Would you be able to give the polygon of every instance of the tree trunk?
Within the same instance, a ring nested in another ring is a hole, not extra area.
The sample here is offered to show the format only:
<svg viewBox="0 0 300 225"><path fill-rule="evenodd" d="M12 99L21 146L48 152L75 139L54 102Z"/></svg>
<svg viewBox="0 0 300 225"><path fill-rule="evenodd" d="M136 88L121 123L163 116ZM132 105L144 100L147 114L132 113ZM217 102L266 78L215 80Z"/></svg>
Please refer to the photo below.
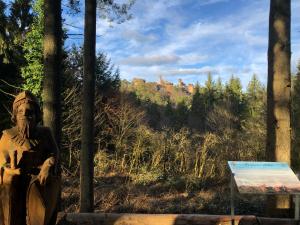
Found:
<svg viewBox="0 0 300 225"><path fill-rule="evenodd" d="M94 109L95 87L95 56L96 34L96 0L85 0L85 19L84 42L84 57L83 68L84 72L83 83L82 116L82 134L80 161L80 185L81 189L80 196L80 212L92 212L93 210L94 197L93 192L93 167L94 131L93 127L94 119Z"/></svg>
<svg viewBox="0 0 300 225"><path fill-rule="evenodd" d="M44 125L50 128L53 133L55 138L58 145L60 144L61 124L60 117L61 113L60 112L61 109L60 104L60 88L61 54L62 36L61 13L61 0L44 0L44 18L45 22L44 31L44 70L43 91L42 95L43 101L43 121Z"/></svg>
<svg viewBox="0 0 300 225"><path fill-rule="evenodd" d="M290 63L291 52L290 47L290 28L291 6L291 0L271 0L270 6L269 29L268 67L267 107L267 142L266 149L267 159L271 161L286 162L290 165L291 139L290 108L291 102L291 86ZM268 208L268 212L270 216L280 216L279 212L288 211L290 204L289 196L277 196L269 199Z"/></svg>

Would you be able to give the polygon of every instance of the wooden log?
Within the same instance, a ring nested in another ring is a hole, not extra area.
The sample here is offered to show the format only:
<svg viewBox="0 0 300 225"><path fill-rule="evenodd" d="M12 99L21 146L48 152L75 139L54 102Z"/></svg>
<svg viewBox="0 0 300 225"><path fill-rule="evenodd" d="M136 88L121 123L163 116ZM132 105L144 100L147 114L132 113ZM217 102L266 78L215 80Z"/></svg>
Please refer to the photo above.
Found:
<svg viewBox="0 0 300 225"><path fill-rule="evenodd" d="M251 216L236 216L232 217L227 215L211 215L189 214L128 214L106 213L72 213L66 214L60 213L58 217L58 221L57 225L234 225L300 225L299 221L291 219L272 218L268 218Z"/></svg>
<svg viewBox="0 0 300 225"><path fill-rule="evenodd" d="M259 224L266 225L296 225L300 224L299 221L300 220L289 219L273 218L258 217L257 219L259 222Z"/></svg>
<svg viewBox="0 0 300 225"><path fill-rule="evenodd" d="M62 220L57 224L62 225L99 225L233 225L231 216L225 215L210 215L188 214L125 214L107 213L109 214L101 213L71 213L64 216L60 216ZM245 225L256 225L256 217L252 216L236 216L232 219L236 222L233 224L238 225L240 220L243 218L243 221L248 223L242 223Z"/></svg>

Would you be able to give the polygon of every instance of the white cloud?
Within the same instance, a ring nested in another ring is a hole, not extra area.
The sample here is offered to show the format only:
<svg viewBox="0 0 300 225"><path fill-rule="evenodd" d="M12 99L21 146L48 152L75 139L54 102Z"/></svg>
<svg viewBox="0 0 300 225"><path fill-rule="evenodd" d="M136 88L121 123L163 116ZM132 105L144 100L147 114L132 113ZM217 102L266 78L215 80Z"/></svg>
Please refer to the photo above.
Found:
<svg viewBox="0 0 300 225"><path fill-rule="evenodd" d="M226 63L229 57L234 57L235 54L247 54L242 57L238 56L240 63L248 57L252 57L248 61L257 57L257 52L255 48L266 45L267 41L266 30L263 35L257 31L261 24L268 20L268 13L263 10L255 10L255 16L248 13L252 10L248 8L247 15L245 12L232 16L211 21L203 19L186 26L182 26L181 23L168 23L165 30L167 37L166 44L158 43L151 49L141 46L141 51L146 50L148 54L170 55L175 54L181 59L173 61L175 68L166 68L162 66L158 69L151 69L144 73L149 75L143 78L150 77L149 73L153 72L153 74L162 73L167 76L174 75L183 75L194 74L201 75L209 72L221 74L229 74L246 73L253 74L249 65L247 69L239 69L242 65L235 65L231 62L226 66L222 66L215 64L214 66L188 69L178 67L181 65L192 65L206 62L210 64L209 59L214 60L219 59L221 63ZM263 69L258 70L257 66L261 68L266 65L260 64L251 67L257 71L263 71ZM228 58L220 58L220 55L225 55L228 50ZM264 48L258 51L264 51ZM179 53L183 51L186 53ZM150 63L148 65L154 65Z"/></svg>
<svg viewBox="0 0 300 225"><path fill-rule="evenodd" d="M133 8L133 19L121 25L117 25L112 28L105 22L98 23L97 34L104 34L104 36L97 39L97 48L106 52L113 62L120 62L121 77L128 79L137 76L150 80L156 79L158 75L163 73L167 76L188 76L196 79L209 71L223 77L233 74L241 76L242 82L248 80L254 72L260 77L266 77L267 69L267 58L269 1L243 1L235 12L224 14L220 8L220 15L207 13L203 11L191 12L186 11L185 6L192 3L200 9L209 9L209 7L218 7L217 3L226 2L230 4L234 1L238 2L238 0L203 0L199 1L187 0L161 0L157 1L137 0ZM296 63L300 57L300 14L296 12L300 11L300 1L292 0L292 37L292 68L295 68ZM75 18L75 24L84 20Z"/></svg>
<svg viewBox="0 0 300 225"><path fill-rule="evenodd" d="M210 66L204 66L206 67L198 68L188 68L190 69L182 68L172 69L164 71L161 73L167 76L178 75L207 75L209 73L215 74L219 72L216 68L208 67Z"/></svg>
<svg viewBox="0 0 300 225"><path fill-rule="evenodd" d="M200 6L201 4L201 6L214 4L222 2L226 2L229 0L202 0L199 4Z"/></svg>
<svg viewBox="0 0 300 225"><path fill-rule="evenodd" d="M148 66L159 65L175 63L179 61L180 57L179 57L175 55L150 55L146 56L136 56L125 59L120 62L122 64L128 65L143 66Z"/></svg>
<svg viewBox="0 0 300 225"><path fill-rule="evenodd" d="M153 36L153 34L147 35L142 34L134 30L126 30L122 32L124 37L129 39L133 39L137 42L142 43L148 42L152 42L158 39L157 38L154 34Z"/></svg>
<svg viewBox="0 0 300 225"><path fill-rule="evenodd" d="M246 31L244 35L245 37L245 41L251 46L266 46L268 42L268 37L266 36L256 35L251 33L251 31Z"/></svg>
<svg viewBox="0 0 300 225"><path fill-rule="evenodd" d="M180 56L179 65L192 65L205 62L206 61L209 59L208 55L204 55L199 53L189 53L187 54L181 54Z"/></svg>
<svg viewBox="0 0 300 225"><path fill-rule="evenodd" d="M155 55L137 56L133 56L119 61L119 63L127 65L142 66L164 65L166 64L181 65L193 65L198 64L204 62L208 59L208 55L200 55L196 53L190 53L188 54L183 54L179 56L177 55L172 54L166 55Z"/></svg>

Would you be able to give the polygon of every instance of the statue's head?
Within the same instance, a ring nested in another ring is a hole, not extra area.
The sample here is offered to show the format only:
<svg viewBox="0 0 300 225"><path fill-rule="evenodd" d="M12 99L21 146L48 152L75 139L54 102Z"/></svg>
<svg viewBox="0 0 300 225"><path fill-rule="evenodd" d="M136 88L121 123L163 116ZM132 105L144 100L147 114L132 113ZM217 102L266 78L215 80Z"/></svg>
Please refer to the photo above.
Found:
<svg viewBox="0 0 300 225"><path fill-rule="evenodd" d="M30 92L29 91L26 91L19 93L16 97L13 103L13 109L12 120L16 125L18 129L20 135L24 138L29 138L31 133L34 131L37 125L41 120L41 113L38 101L36 97Z"/></svg>

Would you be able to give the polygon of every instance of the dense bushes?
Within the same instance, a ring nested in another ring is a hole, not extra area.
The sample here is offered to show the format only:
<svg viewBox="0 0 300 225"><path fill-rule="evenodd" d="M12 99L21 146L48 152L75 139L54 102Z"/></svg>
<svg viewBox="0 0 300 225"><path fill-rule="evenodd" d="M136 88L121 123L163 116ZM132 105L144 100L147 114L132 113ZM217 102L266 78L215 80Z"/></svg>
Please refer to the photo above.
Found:
<svg viewBox="0 0 300 225"><path fill-rule="evenodd" d="M195 93L189 101L196 105L195 95L198 99L207 96L214 97L209 106L204 98L200 103L193 108L187 105L185 116L203 122L205 126L195 127L190 125L190 119L186 119L182 127L173 126L181 115L176 105L168 109L172 115L179 115L168 121L165 120L167 107L157 106L156 114L152 115L148 107L153 107L154 103L142 101L134 93L134 89L129 92L124 91L115 94L108 99L103 97L99 92L96 98L95 136L95 174L101 176L106 173L113 172L130 175L132 179L139 183L155 182L161 179L172 179L178 177L186 177L186 182L191 182L195 184L212 184L225 181L228 176L227 161L232 160L264 160L265 127L264 123L265 115L264 111L265 99L263 95L254 102L250 102L250 94L234 90L227 85L219 95L220 97L212 96L215 92L205 96L205 87L198 87L199 94ZM73 88L66 90L65 107L73 109L64 115L64 153L68 152L64 160L67 168L72 169L77 167L79 153L80 117L80 103L77 97L80 91ZM206 111L204 115L195 115L193 111L197 107L201 108L201 102L206 102ZM156 121L160 126L151 126L148 119L157 114L161 114ZM264 89L260 86L260 90L254 90L253 95L264 93Z"/></svg>
<svg viewBox="0 0 300 225"><path fill-rule="evenodd" d="M182 213L204 212L209 213L229 213L228 181L229 175L227 160L264 160L265 138L264 111L255 117L247 116L246 109L244 117L235 115L230 109L226 102L213 106L204 118L207 126L197 128L189 126L188 119L183 127L172 126L172 120L166 121L165 108L160 106L156 106L156 114L151 115L148 107L154 107L148 102L143 102L130 92L121 92L104 99L98 92L96 99L95 132L95 180L96 210L107 212ZM76 195L77 199L79 195L74 189L78 183L77 179L80 145L79 141L80 133L80 109L77 96L80 95L80 90L68 89L65 94L67 101L65 107L72 109L64 114L65 121L64 130L64 169L74 175L73 183L68 182L65 186L64 192L66 196L65 210L70 211L76 210L76 204L70 202ZM252 207L253 212L257 212L261 209L255 198L248 205ZM187 107L188 117L192 110ZM154 121L161 125L152 126ZM239 200L246 205L244 198ZM171 107L172 112L178 109ZM246 206L238 210L246 210ZM152 116L157 120L150 120Z"/></svg>

